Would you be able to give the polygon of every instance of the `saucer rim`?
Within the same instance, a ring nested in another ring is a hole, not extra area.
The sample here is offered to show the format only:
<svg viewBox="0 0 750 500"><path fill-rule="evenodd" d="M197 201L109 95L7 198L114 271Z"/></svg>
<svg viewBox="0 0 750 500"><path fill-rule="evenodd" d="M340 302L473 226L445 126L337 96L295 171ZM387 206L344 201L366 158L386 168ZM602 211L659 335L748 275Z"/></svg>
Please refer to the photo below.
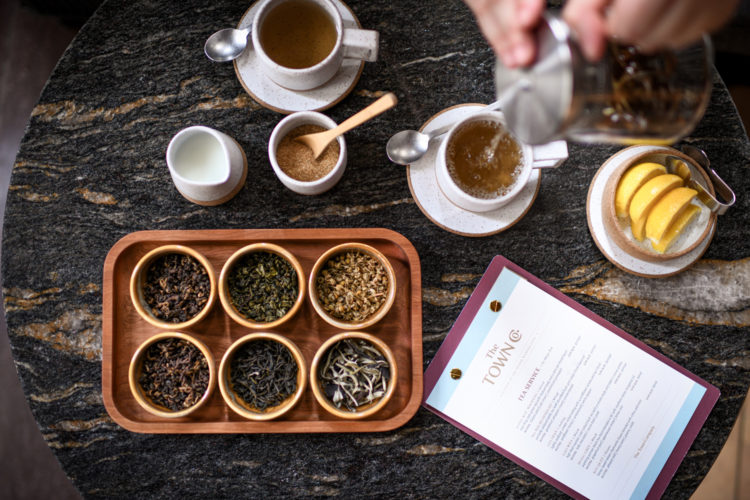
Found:
<svg viewBox="0 0 750 500"><path fill-rule="evenodd" d="M531 176L527 182L527 185L536 181L535 191L522 213L512 221L496 230L480 233L469 233L448 227L444 224L437 221L423 206L419 199L415 194L411 178L411 163L406 168L407 181L410 192L416 204L425 217L440 228L451 233L466 237L484 237L498 234L507 230L519 222L528 212L533 205L538 195L541 185L541 173L540 169L534 169ZM443 114L458 108L473 106L479 106L486 107L487 104L471 102L458 104L446 108L436 113L426 120L419 129L421 133L430 123ZM438 185L437 190L440 196L444 198L456 209L467 214L473 214L473 212L463 209L459 207L446 197ZM509 204L487 213L499 212L504 210L512 203L512 200Z"/></svg>
<svg viewBox="0 0 750 500"><path fill-rule="evenodd" d="M281 114L289 114L300 111L323 111L331 108L339 103L353 91L360 79L364 69L365 61L361 61L357 72L354 76L350 85L339 95L330 102L316 108L304 109L287 109L272 105L259 97L251 91L240 71L237 59L232 61L235 74L237 79L247 94L262 107ZM281 90L294 93L299 95L326 87L327 82L315 88L304 91L297 91L285 88L265 77L272 86ZM341 6L346 9L359 29L362 29L362 26L352 9L346 3L341 0L332 0L337 7ZM243 21L252 9L257 7L262 0L255 0L240 17L236 27L237 29L241 29ZM337 72L332 79L339 73Z"/></svg>

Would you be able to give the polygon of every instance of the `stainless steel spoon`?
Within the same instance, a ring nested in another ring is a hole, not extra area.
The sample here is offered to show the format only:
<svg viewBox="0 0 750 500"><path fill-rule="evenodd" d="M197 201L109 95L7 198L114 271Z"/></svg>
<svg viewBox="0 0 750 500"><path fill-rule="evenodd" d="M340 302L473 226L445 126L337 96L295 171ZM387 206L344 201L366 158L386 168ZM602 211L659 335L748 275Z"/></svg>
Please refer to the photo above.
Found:
<svg viewBox="0 0 750 500"><path fill-rule="evenodd" d="M204 47L204 52L209 59L216 62L224 62L233 60L240 56L247 46L247 38L251 31L249 27L248 28L240 29L229 28L220 30L211 35L206 41Z"/></svg>
<svg viewBox="0 0 750 500"><path fill-rule="evenodd" d="M386 150L388 158L393 162L400 165L408 165L419 160L427 151L431 140L447 132L452 128L453 123L425 133L414 130L407 130L401 131L392 136L387 143Z"/></svg>

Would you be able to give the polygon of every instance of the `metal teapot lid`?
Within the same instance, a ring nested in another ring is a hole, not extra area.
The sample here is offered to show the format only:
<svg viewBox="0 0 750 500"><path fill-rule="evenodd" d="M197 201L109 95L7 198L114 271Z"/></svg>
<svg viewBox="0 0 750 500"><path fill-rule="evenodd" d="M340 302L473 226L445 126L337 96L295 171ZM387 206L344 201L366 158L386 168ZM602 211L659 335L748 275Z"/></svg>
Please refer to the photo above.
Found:
<svg viewBox="0 0 750 500"><path fill-rule="evenodd" d="M572 40L570 27L559 18L546 14L536 31L538 54L534 64L525 68L507 69L498 58L495 74L497 97L502 96L506 91L515 95L502 110L508 125L518 139L527 144L539 144L548 142L560 136L565 122L569 115L574 93L574 68L581 66L582 57L578 48Z"/></svg>

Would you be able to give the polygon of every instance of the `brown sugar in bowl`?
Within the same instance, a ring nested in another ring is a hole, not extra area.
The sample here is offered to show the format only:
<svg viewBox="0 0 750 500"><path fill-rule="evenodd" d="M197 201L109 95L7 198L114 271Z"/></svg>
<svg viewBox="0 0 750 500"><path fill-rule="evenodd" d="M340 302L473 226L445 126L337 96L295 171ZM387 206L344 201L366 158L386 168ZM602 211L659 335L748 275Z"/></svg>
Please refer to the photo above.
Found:
<svg viewBox="0 0 750 500"><path fill-rule="evenodd" d="M319 347L313 359L310 371L310 383L316 401L328 412L337 417L348 420L362 419L372 415L384 408L393 396L398 378L398 370L395 358L392 351L384 342L373 335L362 331L352 331L337 334L330 338ZM363 340L369 343L382 354L388 363L390 372L386 393L379 399L359 407L355 411L351 411L346 408L338 408L326 395L320 379L320 370L330 349L339 342L348 339Z"/></svg>
<svg viewBox="0 0 750 500"><path fill-rule="evenodd" d="M233 411L245 418L257 421L265 421L278 418L292 409L300 400L306 388L308 378L306 365L300 349L289 339L281 335L268 332L258 332L248 334L234 342L228 349L222 358L219 370L218 383L220 391L225 402ZM279 343L288 349L297 367L296 390L278 405L262 410L253 407L236 393L231 382L231 363L234 356L240 348L250 342L254 342L260 340L267 340Z"/></svg>
<svg viewBox="0 0 750 500"><path fill-rule="evenodd" d="M323 320L335 327L347 330L357 330L366 328L378 322L388 313L394 302L396 293L396 277L392 266L386 257L378 250L366 244L354 242L349 242L332 247L319 257L314 265L309 278L310 301L314 309ZM359 321L342 319L333 315L326 310L319 295L318 286L318 278L328 262L339 255L349 252L357 252L373 257L383 268L389 281L384 301L379 308L369 316Z"/></svg>
<svg viewBox="0 0 750 500"><path fill-rule="evenodd" d="M673 148L661 146L631 146L620 151L609 158L607 162L619 163L606 182L603 195L602 210L602 218L606 231L618 247L634 257L653 262L664 261L680 257L692 251L706 239L712 235L712 229L716 220L716 215L709 212L707 207L701 204L702 215L691 223L690 233L683 239L684 243L675 249L660 253L652 249L648 239L641 243L635 239L629 229L630 220L616 216L615 196L620 180L627 170L641 163L650 162L665 165L667 155L676 156L685 162L690 169L691 177L706 188L711 194L715 194L712 184L707 174L692 158Z"/></svg>
<svg viewBox="0 0 750 500"><path fill-rule="evenodd" d="M219 278L218 293L220 300L225 312L236 322L243 326L253 329L268 329L277 327L291 318L301 307L304 300L306 283L303 270L297 258L290 252L281 246L270 243L255 243L241 248L231 255L224 265ZM277 255L290 264L296 273L298 290L294 305L281 317L271 322L258 322L240 313L235 306L228 288L229 276L235 265L247 255L255 252L265 252Z"/></svg>
<svg viewBox="0 0 750 500"><path fill-rule="evenodd" d="M217 291L217 280L213 268L207 259L200 253L189 247L181 245L164 245L150 251L139 260L132 272L130 282L130 295L133 305L140 316L151 325L161 328L167 328L175 330L187 329L199 322L207 316L216 301ZM156 317L152 312L144 297L143 287L150 267L158 258L171 254L186 255L192 257L205 269L210 283L210 291L206 302L198 313L185 321L179 322L169 322Z"/></svg>
<svg viewBox="0 0 750 500"><path fill-rule="evenodd" d="M204 405L210 399L216 380L216 373L213 356L206 345L192 336L181 332L164 332L151 337L141 344L135 352L130 363L128 373L128 381L131 393L139 405L150 414L158 417L172 419L184 417L194 412ZM198 401L190 407L179 410L172 410L153 401L149 396L145 394L139 381L142 373L143 358L148 349L155 344L166 339L181 339L195 346L201 353L205 359L208 366L209 374L208 386Z"/></svg>

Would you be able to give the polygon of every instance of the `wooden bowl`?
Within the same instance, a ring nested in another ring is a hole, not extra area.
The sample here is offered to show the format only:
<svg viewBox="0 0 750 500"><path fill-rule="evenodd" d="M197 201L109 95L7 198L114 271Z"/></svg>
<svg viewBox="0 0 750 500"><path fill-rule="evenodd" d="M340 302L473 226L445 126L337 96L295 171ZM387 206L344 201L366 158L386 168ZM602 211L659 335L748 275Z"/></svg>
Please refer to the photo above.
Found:
<svg viewBox="0 0 750 500"><path fill-rule="evenodd" d="M398 373L395 358L390 348L382 341L376 337L366 332L342 332L330 338L320 346L315 355L311 367L311 385L315 399L326 411L340 418L349 420L362 419L374 414L384 408L394 394ZM322 363L329 349L339 342L346 339L362 339L370 343L381 352L389 364L390 375L386 392L383 397L371 403L358 407L356 411L351 411L345 408L339 409L327 397L321 384L319 372Z"/></svg>
<svg viewBox="0 0 750 500"><path fill-rule="evenodd" d="M163 332L148 339L140 345L134 354L129 365L128 378L131 393L141 407L151 414L159 417L173 419L187 416L195 411L205 404L211 396L216 380L216 376L213 356L205 344L191 336L180 332ZM154 402L144 393L139 380L142 370L143 356L150 346L158 342L170 338L175 338L184 340L197 347L205 358L209 369L209 382L206 390L196 404L182 410L172 410Z"/></svg>
<svg viewBox="0 0 750 500"><path fill-rule="evenodd" d="M224 400L229 407L238 414L250 420L262 421L271 420L279 417L293 408L301 398L307 385L307 371L305 362L300 350L292 341L278 334L263 332L256 332L244 336L233 343L223 356L219 370L219 388ZM286 347L290 352L298 367L295 393L291 395L278 405L261 411L254 408L237 395L232 386L231 379L231 362L238 349L247 343L261 340L269 340L278 342Z"/></svg>
<svg viewBox="0 0 750 500"><path fill-rule="evenodd" d="M278 326L290 319L300 308L304 300L306 283L303 270L297 258L283 247L269 243L255 243L241 248L231 255L224 265L220 274L218 290L220 301L226 313L236 322L248 328L255 329L270 329ZM270 322L257 322L237 311L231 299L228 287L228 281L229 275L236 263L245 256L254 252L264 252L276 254L291 264L297 274L298 286L298 293L294 304L282 317Z"/></svg>
<svg viewBox="0 0 750 500"><path fill-rule="evenodd" d="M362 243L351 242L338 245L328 250L319 257L313 267L309 279L310 300L314 309L323 320L335 327L346 330L357 330L366 328L378 322L388 313L394 302L396 293L396 277L392 266L386 257L378 249ZM376 259L384 268L388 277L389 285L385 301L378 310L364 320L358 322L341 320L331 315L324 309L317 291L316 281L319 274L327 262L337 255L351 250L355 250L369 255Z"/></svg>
<svg viewBox="0 0 750 500"><path fill-rule="evenodd" d="M615 194L620 180L628 169L640 163L652 162L664 165L667 154L678 157L690 167L691 178L702 185L714 195L713 185L705 172L692 158L673 148L660 146L639 146L625 148L609 158L607 162L614 162L618 164L606 182L603 195L602 213L604 226L615 243L626 252L634 257L653 262L670 260L686 254L693 250L712 234L712 229L717 216L701 203L701 211L697 219L690 223L684 236L680 237L667 252L661 253L654 251L647 237L642 243L634 238L630 229L630 217L621 218L616 215Z"/></svg>
<svg viewBox="0 0 750 500"><path fill-rule="evenodd" d="M217 283L215 272L208 260L200 253L189 247L181 245L165 245L151 250L140 259L133 270L130 281L130 295L133 305L140 316L153 326L175 330L183 330L191 327L205 318L208 314L216 301ZM197 260L207 272L210 282L210 291L208 300L200 312L189 320L179 323L168 322L157 318L152 314L143 296L143 283L147 272L152 262L157 258L169 254L181 254L190 256Z"/></svg>

